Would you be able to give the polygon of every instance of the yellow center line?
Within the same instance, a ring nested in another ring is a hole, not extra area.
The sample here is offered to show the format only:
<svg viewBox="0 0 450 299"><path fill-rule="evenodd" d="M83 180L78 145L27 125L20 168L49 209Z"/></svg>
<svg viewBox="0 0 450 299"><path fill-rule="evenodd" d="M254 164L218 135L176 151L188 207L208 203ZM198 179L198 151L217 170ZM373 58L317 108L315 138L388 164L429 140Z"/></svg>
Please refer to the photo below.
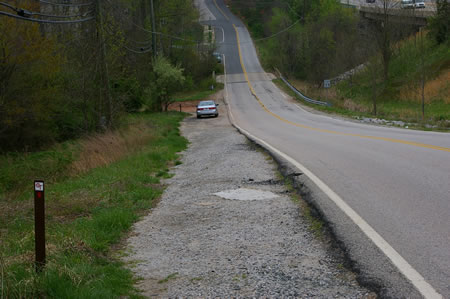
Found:
<svg viewBox="0 0 450 299"><path fill-rule="evenodd" d="M344 136L349 136L363 138L367 139L378 140L409 145L437 150L443 151L450 152L450 148L409 141L384 137L372 136L341 132L324 129L316 128L309 126L293 122L286 119L274 113L267 108L261 101L250 82L243 60L241 51L239 34L236 26L233 24L236 33L238 48L240 63L247 83L252 94L256 99L262 108L269 114L283 122L298 127L304 128L310 130L326 133L334 134Z"/></svg>
<svg viewBox="0 0 450 299"><path fill-rule="evenodd" d="M218 5L216 1L217 0L213 0L215 5L222 14L229 22L230 19L229 18L224 12Z"/></svg>

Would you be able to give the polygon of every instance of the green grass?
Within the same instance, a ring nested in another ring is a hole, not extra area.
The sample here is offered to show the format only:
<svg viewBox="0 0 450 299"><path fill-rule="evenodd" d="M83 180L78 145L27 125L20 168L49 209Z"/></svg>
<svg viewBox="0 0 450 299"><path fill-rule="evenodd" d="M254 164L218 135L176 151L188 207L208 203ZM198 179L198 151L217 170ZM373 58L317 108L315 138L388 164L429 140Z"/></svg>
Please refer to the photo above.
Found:
<svg viewBox="0 0 450 299"><path fill-rule="evenodd" d="M380 92L377 96L377 117L381 118L402 120L408 122L415 122L419 125L430 124L446 129L447 124L442 121L450 119L450 107L448 100L450 89L449 82L436 83L432 81L449 70L450 64L450 51L447 44L437 46L424 36L422 48L422 40L419 36L401 42L392 59L389 66L389 80L386 85L381 79L376 85L376 89ZM343 99L345 98L365 107L370 111L372 110L372 77L369 70L358 73L353 79L353 85L346 80L337 85L338 97L333 103L338 107L342 107ZM428 96L425 106L425 119L422 123L421 100L419 85L423 72L426 77L426 89L434 91L433 96ZM409 90L415 90L415 93L408 93Z"/></svg>
<svg viewBox="0 0 450 299"><path fill-rule="evenodd" d="M31 178L48 180L55 177L62 175L64 176L64 171L68 165L72 162L74 158L75 146L69 142L55 146L55 147L44 151L32 153L10 153L0 156L0 194L11 191L23 189L25 187L25 183Z"/></svg>
<svg viewBox="0 0 450 299"><path fill-rule="evenodd" d="M429 129L424 126L428 124L438 126L432 130L438 130L445 131L449 130L450 110L450 105L441 100L436 100L425 105L425 112L426 118L424 122L421 119L421 104L417 102L403 101L393 99L379 99L377 102L377 118L382 118L388 120L401 120L407 123L411 122L409 128L418 129ZM360 118L364 117L371 118L376 117L371 113L373 103L364 98L355 101L360 106L365 108L366 112L349 110L342 106L341 100L337 99L331 99L332 106L321 106L312 104L305 101L297 95L280 79L276 79L272 81L286 93L300 102L304 105L329 114L335 114L351 118Z"/></svg>
<svg viewBox="0 0 450 299"><path fill-rule="evenodd" d="M272 81L279 87L279 88L292 97L296 99L303 104L310 107L315 109L321 111L328 113L334 113L342 115L349 117L361 116L371 116L370 114L366 113L356 112L342 108L333 106L332 107L326 106L321 106L309 103L305 101L295 93L280 79L276 79Z"/></svg>
<svg viewBox="0 0 450 299"><path fill-rule="evenodd" d="M192 91L180 93L179 93L173 96L176 102L192 101L201 100L207 99L210 95L214 94L219 90L223 89L224 86L223 83L215 83L215 88L211 90L211 89L204 90L200 91Z"/></svg>
<svg viewBox="0 0 450 299"><path fill-rule="evenodd" d="M2 298L42 297L51 298L99 298L140 297L139 293L134 287L135 278L123 263L113 257L111 246L118 243L136 220L154 205L163 192L163 187L159 179L170 176L168 169L178 158L177 152L186 148L188 141L179 135L178 125L185 115L180 113L162 113L135 116L135 122L148 124L148 130L154 131L155 138L139 150L110 165L93 169L81 176L52 178L53 183L46 184L46 218L47 264L43 273L35 274L34 267L33 205L31 193L26 192L19 208L15 208L16 202L5 200L3 193L0 202L3 209L10 209L15 214L0 214L7 217L9 221L1 223L0 261L1 291ZM65 157L67 153L63 150L55 154L56 160L61 154ZM16 158L23 164L25 159ZM8 182L6 178L2 183ZM51 165L55 165L46 160Z"/></svg>

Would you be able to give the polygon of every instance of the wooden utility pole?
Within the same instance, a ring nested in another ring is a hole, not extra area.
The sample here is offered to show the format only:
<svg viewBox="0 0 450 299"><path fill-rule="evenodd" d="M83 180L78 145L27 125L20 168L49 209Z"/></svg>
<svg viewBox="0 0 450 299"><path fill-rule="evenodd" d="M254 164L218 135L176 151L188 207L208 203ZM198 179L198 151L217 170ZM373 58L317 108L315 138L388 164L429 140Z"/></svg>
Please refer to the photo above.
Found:
<svg viewBox="0 0 450 299"><path fill-rule="evenodd" d="M106 58L106 48L104 35L103 28L103 16L101 11L100 0L97 0L97 15L99 24L97 31L98 35L101 45L101 64L102 68L103 88L104 91L103 94L105 98L107 107L107 121L106 125L108 128L111 127L113 119L112 110L112 101L110 92L109 79L109 72L107 63ZM101 125L105 125L103 123L102 116L100 116L100 121Z"/></svg>
<svg viewBox="0 0 450 299"><path fill-rule="evenodd" d="M425 67L424 58L425 54L423 40L423 31L421 26L419 30L420 36L420 55L421 73L421 96L422 100L421 103L422 121L426 120L425 119Z"/></svg>
<svg viewBox="0 0 450 299"><path fill-rule="evenodd" d="M151 11L152 31L152 44L153 56L155 59L156 55L156 31L155 18L153 1L154 0L150 0L151 10Z"/></svg>

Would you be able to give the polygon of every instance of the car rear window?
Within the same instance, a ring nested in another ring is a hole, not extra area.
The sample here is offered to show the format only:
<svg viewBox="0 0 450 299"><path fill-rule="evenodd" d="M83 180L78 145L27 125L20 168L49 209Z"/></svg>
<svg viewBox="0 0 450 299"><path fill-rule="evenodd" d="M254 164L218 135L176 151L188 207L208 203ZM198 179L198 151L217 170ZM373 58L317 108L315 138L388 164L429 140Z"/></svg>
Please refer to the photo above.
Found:
<svg viewBox="0 0 450 299"><path fill-rule="evenodd" d="M215 105L213 101L203 101L205 102L201 102L200 101L199 106L206 106Z"/></svg>

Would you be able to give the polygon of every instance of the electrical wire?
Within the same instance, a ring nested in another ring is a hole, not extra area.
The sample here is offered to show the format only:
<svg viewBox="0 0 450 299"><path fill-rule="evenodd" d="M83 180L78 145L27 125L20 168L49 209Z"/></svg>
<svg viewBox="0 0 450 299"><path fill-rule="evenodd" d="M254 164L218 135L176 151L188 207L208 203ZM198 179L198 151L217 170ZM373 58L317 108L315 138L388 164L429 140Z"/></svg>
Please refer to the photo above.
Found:
<svg viewBox="0 0 450 299"><path fill-rule="evenodd" d="M8 8L14 11L20 16L24 16L24 14L26 14L32 16L50 17L53 18L67 18L84 17L93 12L92 10L82 14L76 15L60 16L62 15L51 15L34 12L15 7L7 3L1 2L0 1L0 5Z"/></svg>
<svg viewBox="0 0 450 299"><path fill-rule="evenodd" d="M87 12L82 14L76 15L61 16L57 15L51 15L43 14L39 13L31 12L31 15L41 16L43 17L60 18L72 18L81 17L85 17L89 14L93 12L94 11L89 11Z"/></svg>
<svg viewBox="0 0 450 299"><path fill-rule="evenodd" d="M128 47L125 45L123 45L123 47L131 52L138 54L143 54L148 53L152 51L152 48L146 49L141 49L141 51L137 51Z"/></svg>
<svg viewBox="0 0 450 299"><path fill-rule="evenodd" d="M12 10L17 12L18 11L17 8L7 3L1 2L0 1L0 5L4 6L11 9Z"/></svg>
<svg viewBox="0 0 450 299"><path fill-rule="evenodd" d="M94 19L94 17L90 17L82 19L76 20L65 21L45 20L29 18L16 15L1 11L0 10L0 15L5 15L5 16L23 20L33 22L41 23L60 24L64 24L79 23L89 21Z"/></svg>
<svg viewBox="0 0 450 299"><path fill-rule="evenodd" d="M294 26L302 20L300 19L298 19L298 20L286 28L268 37L257 39L254 40L255 42L265 40L278 36L280 34L285 32L289 30Z"/></svg>
<svg viewBox="0 0 450 299"><path fill-rule="evenodd" d="M39 2L46 4L57 6L70 7L76 7L85 6L89 6L95 4L92 2L76 4L56 3L54 3L47 1L43 0L39 0Z"/></svg>
<svg viewBox="0 0 450 299"><path fill-rule="evenodd" d="M198 41L186 39L171 35L166 34L159 32L154 32L146 29L134 23L132 24L136 26L136 27L148 33L156 34L180 40L187 41L194 43L203 43L203 41ZM266 40L277 36L289 30L302 20L298 18L298 20L286 28L272 35L271 36L253 40L255 42ZM221 43L221 45L234 45L237 43ZM250 41L248 42L241 42L241 44L253 43Z"/></svg>
<svg viewBox="0 0 450 299"><path fill-rule="evenodd" d="M171 35L162 33L163 32L156 32L148 30L138 25L133 22L133 26L134 25L138 28L148 33L155 34L168 37L179 40L192 42L193 43L202 43L203 41L194 40L181 38L181 37Z"/></svg>

